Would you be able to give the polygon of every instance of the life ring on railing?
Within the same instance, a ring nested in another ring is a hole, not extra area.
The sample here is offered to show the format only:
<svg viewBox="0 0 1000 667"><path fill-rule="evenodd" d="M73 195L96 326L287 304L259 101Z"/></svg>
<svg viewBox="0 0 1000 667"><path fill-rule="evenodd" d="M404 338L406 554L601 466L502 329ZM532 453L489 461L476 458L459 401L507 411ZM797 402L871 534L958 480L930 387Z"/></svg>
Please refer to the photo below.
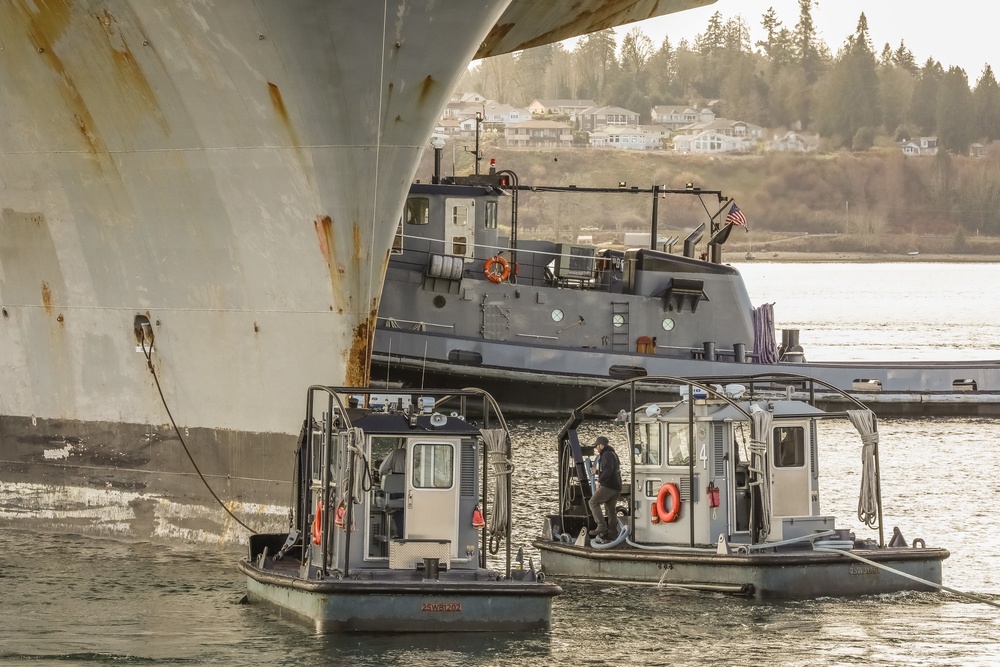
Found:
<svg viewBox="0 0 1000 667"><path fill-rule="evenodd" d="M317 505L315 517L312 526L312 536L313 544L320 545L322 540L322 532L321 505Z"/></svg>
<svg viewBox="0 0 1000 667"><path fill-rule="evenodd" d="M660 520L665 523L675 522L679 516L681 503L680 498L680 492L678 486L670 481L662 485L659 490L655 507ZM669 494L671 501L671 506L668 510L665 503L666 497Z"/></svg>
<svg viewBox="0 0 1000 667"><path fill-rule="evenodd" d="M506 259L499 255L497 255L485 261L484 272L487 278L492 282L499 283L509 278L511 269L510 264Z"/></svg>

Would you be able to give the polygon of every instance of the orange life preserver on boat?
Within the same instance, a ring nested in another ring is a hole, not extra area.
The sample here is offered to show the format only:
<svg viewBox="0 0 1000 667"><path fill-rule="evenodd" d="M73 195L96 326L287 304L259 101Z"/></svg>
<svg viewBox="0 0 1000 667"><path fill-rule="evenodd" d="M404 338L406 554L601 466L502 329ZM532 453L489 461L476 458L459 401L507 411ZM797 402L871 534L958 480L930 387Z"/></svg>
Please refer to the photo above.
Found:
<svg viewBox="0 0 1000 667"><path fill-rule="evenodd" d="M487 278L492 282L499 283L509 278L511 269L510 264L506 259L499 255L497 255L485 261L484 272Z"/></svg>
<svg viewBox="0 0 1000 667"><path fill-rule="evenodd" d="M322 532L321 505L317 505L315 517L312 526L312 536L313 544L320 545L321 544Z"/></svg>
<svg viewBox="0 0 1000 667"><path fill-rule="evenodd" d="M681 503L680 498L680 492L678 486L670 481L662 485L659 490L655 507L660 520L665 523L676 521L679 516ZM671 506L668 510L665 503L666 497L669 493L671 500Z"/></svg>

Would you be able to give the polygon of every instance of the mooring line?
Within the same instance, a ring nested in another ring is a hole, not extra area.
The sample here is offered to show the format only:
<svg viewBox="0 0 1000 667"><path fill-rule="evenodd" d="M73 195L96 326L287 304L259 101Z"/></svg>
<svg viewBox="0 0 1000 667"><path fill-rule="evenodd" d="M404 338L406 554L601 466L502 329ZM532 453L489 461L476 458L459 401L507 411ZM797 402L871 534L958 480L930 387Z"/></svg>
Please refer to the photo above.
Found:
<svg viewBox="0 0 1000 667"><path fill-rule="evenodd" d="M847 551L843 550L824 547L814 547L814 551L840 554L864 563L887 571L923 584L964 597L968 598L974 601L1000 608L1000 603L995 602L984 598L978 595L962 591L918 577Z"/></svg>

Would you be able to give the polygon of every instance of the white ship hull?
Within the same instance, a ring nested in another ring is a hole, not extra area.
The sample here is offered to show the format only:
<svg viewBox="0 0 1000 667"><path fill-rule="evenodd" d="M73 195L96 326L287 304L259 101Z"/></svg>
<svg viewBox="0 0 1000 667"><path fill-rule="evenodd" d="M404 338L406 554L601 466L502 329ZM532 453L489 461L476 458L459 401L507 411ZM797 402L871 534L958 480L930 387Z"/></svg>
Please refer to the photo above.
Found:
<svg viewBox="0 0 1000 667"><path fill-rule="evenodd" d="M388 250L403 201L436 116L470 59L543 38L557 38L706 2L552 3L545 11L508 0L345 2L318 0L89 1L41 3L1 0L0 5L0 300L0 521L137 538L241 539L244 529L214 506L214 493L254 529L284 525L290 450L299 427L301 394L311 383L362 384L367 379L372 331ZM485 39L507 10L510 25ZM151 342L153 375L140 345ZM151 336L142 337L141 321L148 321Z"/></svg>

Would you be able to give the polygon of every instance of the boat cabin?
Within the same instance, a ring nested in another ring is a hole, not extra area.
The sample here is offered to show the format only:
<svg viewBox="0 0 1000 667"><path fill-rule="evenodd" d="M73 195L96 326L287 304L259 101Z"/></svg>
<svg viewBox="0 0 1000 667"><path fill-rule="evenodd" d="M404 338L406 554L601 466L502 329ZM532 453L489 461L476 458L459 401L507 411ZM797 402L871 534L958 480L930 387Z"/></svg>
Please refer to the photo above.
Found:
<svg viewBox="0 0 1000 667"><path fill-rule="evenodd" d="M649 544L673 544L689 546L783 544L835 529L834 517L821 514L818 451L819 420L834 416L803 401L787 398L781 394L749 399L744 385L728 385L710 393L696 386L681 386L681 400L648 403L619 416L632 449L631 479L625 481L619 512L633 542ZM581 446L572 424L560 437L560 460L564 462L561 480L562 516L553 518L552 531L574 539L585 529L594 525L585 501L590 495L590 449Z"/></svg>
<svg viewBox="0 0 1000 667"><path fill-rule="evenodd" d="M324 576L331 571L371 578L432 573L468 571L472 574L485 567L487 534L496 540L508 534L506 524L486 528L484 457L490 450L501 456L509 455L509 439L499 423L485 424L478 420L488 414L481 396L465 392L423 392L419 394L352 393L340 395L326 388L314 388L310 391L308 427L302 437L297 475L297 528L307 537L301 563L307 578ZM498 479L501 502L509 502L509 476ZM505 508L493 514L501 518L509 515ZM478 404L470 411L477 419L466 418L472 402Z"/></svg>

